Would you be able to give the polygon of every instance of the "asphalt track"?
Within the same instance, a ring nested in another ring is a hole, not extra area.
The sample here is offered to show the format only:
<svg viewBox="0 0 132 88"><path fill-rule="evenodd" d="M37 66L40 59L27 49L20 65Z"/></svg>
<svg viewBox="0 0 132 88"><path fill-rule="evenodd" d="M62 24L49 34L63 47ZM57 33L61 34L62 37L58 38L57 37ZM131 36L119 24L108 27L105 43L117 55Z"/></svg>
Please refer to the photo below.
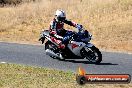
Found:
<svg viewBox="0 0 132 88"><path fill-rule="evenodd" d="M44 50L44 46L42 45L32 45L22 44L8 43L0 42L0 62L14 63L27 65L34 66L50 68L57 69L65 71L68 71L77 72L78 67L81 66L85 69L87 73L94 74L98 73L101 74L128 74L132 75L132 54L119 53L111 52L106 52L102 51L103 60L100 65L91 64L86 61L88 60L72 60L60 61L56 59L53 59L46 55Z"/></svg>

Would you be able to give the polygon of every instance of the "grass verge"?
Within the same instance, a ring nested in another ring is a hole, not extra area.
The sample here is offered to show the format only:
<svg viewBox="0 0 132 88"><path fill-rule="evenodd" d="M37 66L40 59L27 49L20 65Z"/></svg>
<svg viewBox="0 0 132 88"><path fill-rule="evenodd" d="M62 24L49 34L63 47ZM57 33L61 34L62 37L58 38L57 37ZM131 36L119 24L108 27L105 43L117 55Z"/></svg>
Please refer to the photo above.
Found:
<svg viewBox="0 0 132 88"><path fill-rule="evenodd" d="M75 80L75 74L69 71L70 72L65 72L57 70L44 68L39 67L35 67L20 65L4 63L5 64L0 64L0 88L90 88L88 87L93 88L131 88L132 86L132 84L87 84L83 86L78 85Z"/></svg>

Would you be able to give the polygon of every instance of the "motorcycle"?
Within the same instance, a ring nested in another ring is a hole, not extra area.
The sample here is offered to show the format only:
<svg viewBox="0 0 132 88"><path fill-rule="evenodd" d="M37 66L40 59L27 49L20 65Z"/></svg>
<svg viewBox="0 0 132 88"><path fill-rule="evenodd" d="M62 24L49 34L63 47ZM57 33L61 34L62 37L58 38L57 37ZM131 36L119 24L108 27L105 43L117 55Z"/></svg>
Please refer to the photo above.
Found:
<svg viewBox="0 0 132 88"><path fill-rule="evenodd" d="M68 43L66 45L65 49L61 49L57 47L59 46L52 40L53 36L51 36L49 30L45 30L40 33L40 37L39 41L40 41L45 44L45 48L46 54L53 58L56 58L61 60L70 59L86 59L90 62L95 64L99 64L102 60L102 55L99 49L96 47L91 43L90 42L91 38L92 40L92 36L86 29L84 33L79 33L71 31L67 31L67 34L70 34L70 37ZM47 40L46 42L44 41Z"/></svg>

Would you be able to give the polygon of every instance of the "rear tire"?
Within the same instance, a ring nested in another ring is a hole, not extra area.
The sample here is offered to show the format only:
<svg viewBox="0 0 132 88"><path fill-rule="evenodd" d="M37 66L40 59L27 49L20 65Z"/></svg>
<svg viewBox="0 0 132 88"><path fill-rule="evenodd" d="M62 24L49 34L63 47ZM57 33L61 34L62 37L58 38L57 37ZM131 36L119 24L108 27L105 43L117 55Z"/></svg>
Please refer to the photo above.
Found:
<svg viewBox="0 0 132 88"><path fill-rule="evenodd" d="M50 49L49 45L53 43L49 42L51 41L47 41L45 44L45 50L48 49Z"/></svg>
<svg viewBox="0 0 132 88"><path fill-rule="evenodd" d="M45 44L45 50L48 49L49 49L55 53L59 53L57 49L54 49L57 48L56 46L49 41L48 40ZM57 58L59 57L50 56L51 58L61 60L59 61L64 61L66 59ZM63 56L62 55L62 57L63 57ZM53 48L53 47L54 47L54 48Z"/></svg>
<svg viewBox="0 0 132 88"><path fill-rule="evenodd" d="M51 45L53 44L49 41L48 40L45 44L45 50L49 49L53 51ZM57 57L50 56L51 58L56 59Z"/></svg>

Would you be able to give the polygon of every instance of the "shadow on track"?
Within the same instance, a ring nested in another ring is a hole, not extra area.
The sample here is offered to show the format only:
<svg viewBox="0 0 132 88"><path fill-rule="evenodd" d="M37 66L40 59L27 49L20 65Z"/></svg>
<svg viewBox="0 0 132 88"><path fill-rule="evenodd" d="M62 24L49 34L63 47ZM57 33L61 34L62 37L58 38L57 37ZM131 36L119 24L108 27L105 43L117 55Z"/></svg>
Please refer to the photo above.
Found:
<svg viewBox="0 0 132 88"><path fill-rule="evenodd" d="M67 62L78 63L89 64L93 64L95 63L93 63L86 61L82 61L70 60L66 60L63 62ZM98 64L95 64L96 65L117 65L119 64L107 63L102 63Z"/></svg>

